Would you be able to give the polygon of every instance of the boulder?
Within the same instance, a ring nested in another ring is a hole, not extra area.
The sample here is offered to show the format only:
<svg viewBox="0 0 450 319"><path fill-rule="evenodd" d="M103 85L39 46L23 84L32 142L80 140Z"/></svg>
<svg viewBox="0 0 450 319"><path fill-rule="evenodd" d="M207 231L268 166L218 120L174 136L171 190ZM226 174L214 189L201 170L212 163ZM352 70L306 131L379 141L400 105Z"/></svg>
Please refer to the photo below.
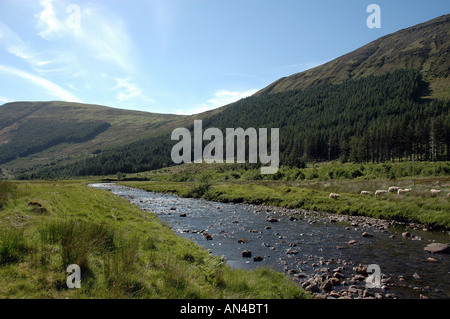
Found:
<svg viewBox="0 0 450 319"><path fill-rule="evenodd" d="M423 249L426 251L433 253L450 253L450 247L448 244L438 243L433 243L428 245Z"/></svg>
<svg viewBox="0 0 450 319"><path fill-rule="evenodd" d="M252 254L251 250L245 250L243 251L242 252L242 257L248 258L252 256Z"/></svg>
<svg viewBox="0 0 450 319"><path fill-rule="evenodd" d="M322 289L323 291L328 292L332 291L333 287L333 284L329 281L327 281L323 284Z"/></svg>
<svg viewBox="0 0 450 319"><path fill-rule="evenodd" d="M305 288L305 290L310 291L313 293L317 293L321 290L320 289L317 285L317 284L314 283L309 285Z"/></svg>
<svg viewBox="0 0 450 319"><path fill-rule="evenodd" d="M289 269L288 272L289 275L293 275L298 273L299 272L295 269Z"/></svg>

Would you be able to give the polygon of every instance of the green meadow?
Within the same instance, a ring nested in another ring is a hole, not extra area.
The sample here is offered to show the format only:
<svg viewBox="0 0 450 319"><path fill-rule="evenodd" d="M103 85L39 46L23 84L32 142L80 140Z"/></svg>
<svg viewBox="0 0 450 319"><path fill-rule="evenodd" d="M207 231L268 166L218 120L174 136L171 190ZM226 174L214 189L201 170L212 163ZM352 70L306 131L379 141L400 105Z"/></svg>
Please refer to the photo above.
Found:
<svg viewBox="0 0 450 319"><path fill-rule="evenodd" d="M200 298L309 298L298 285L282 273L266 268L249 271L230 268L222 258L212 256L209 252L192 242L177 235L154 214L145 212L129 202L106 191L90 188L86 181L27 182L0 182L0 298ZM69 264L80 265L82 277L80 289L68 289L66 282L66 269Z"/></svg>

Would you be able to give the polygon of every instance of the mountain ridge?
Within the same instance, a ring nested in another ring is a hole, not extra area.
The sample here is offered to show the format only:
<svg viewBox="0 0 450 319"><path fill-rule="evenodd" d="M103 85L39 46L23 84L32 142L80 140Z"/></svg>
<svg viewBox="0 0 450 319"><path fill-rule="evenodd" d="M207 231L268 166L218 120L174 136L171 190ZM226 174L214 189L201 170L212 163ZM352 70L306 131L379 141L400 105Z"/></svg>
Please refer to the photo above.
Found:
<svg viewBox="0 0 450 319"><path fill-rule="evenodd" d="M411 27L405 28L377 39L355 50L317 67L281 78L255 93L255 96L300 89L306 89L329 83L335 84L369 75L376 75L391 72L397 69L417 69L421 71L425 79L429 80L435 98L450 98L450 83L449 79L450 69L450 13Z"/></svg>

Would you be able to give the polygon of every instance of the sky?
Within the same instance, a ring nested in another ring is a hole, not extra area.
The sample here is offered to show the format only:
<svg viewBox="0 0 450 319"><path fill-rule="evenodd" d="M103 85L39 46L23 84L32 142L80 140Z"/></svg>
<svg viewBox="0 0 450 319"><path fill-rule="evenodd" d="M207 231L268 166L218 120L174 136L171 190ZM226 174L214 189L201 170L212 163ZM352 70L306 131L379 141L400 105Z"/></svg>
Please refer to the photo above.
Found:
<svg viewBox="0 0 450 319"><path fill-rule="evenodd" d="M103 105L112 107L158 113L193 114L216 108L253 94L278 79L323 64L360 47L382 36L450 13L450 1L446 0L374 0L370 1L356 0L159 0L0 0L0 104L16 101L42 101L59 100ZM366 12L369 4L378 4L380 28L369 28L367 20L375 11Z"/></svg>

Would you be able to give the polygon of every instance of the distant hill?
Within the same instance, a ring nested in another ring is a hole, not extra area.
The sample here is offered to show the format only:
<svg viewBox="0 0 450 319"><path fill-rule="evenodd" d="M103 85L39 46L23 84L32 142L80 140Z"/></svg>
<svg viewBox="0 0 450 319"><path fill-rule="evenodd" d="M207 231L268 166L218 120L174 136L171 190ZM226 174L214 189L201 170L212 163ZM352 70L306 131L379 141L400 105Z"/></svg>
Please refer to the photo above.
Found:
<svg viewBox="0 0 450 319"><path fill-rule="evenodd" d="M37 165L47 165L53 163L66 161L100 152L106 148L119 145L159 131L165 129L168 125L186 117L177 115L162 114L125 110L96 105L55 101L49 102L12 102L0 106L0 164L8 163L7 167L16 168L26 168Z"/></svg>
<svg viewBox="0 0 450 319"><path fill-rule="evenodd" d="M415 69L420 71L424 78L429 82L433 98L450 98L450 14L433 19L429 21L382 37L356 50L315 68L280 79L255 94L259 95L282 92L290 90L314 88L326 84L338 84L350 79L356 79L371 75L377 75L401 69Z"/></svg>

